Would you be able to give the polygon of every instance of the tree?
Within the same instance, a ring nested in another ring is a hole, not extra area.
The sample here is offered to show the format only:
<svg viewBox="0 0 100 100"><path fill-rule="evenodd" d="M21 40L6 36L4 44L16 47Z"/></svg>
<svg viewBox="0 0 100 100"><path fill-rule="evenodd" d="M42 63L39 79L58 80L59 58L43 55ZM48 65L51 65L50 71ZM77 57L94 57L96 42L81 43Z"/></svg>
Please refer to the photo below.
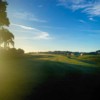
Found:
<svg viewBox="0 0 100 100"><path fill-rule="evenodd" d="M5 26L9 26L10 23L8 17L7 16L7 12L6 11L8 3L4 0L0 0L0 47L2 43L4 44L4 48L5 48L10 45L9 44L10 42L13 46L14 44L14 40L13 42L14 39L14 35L7 29L3 27Z"/></svg>
<svg viewBox="0 0 100 100"><path fill-rule="evenodd" d="M7 41L7 47L11 47L9 45L10 43L13 47L14 49L14 41L11 39Z"/></svg>
<svg viewBox="0 0 100 100"><path fill-rule="evenodd" d="M9 42L10 43L14 45L12 42L13 42L14 36L8 29L2 28L0 32L0 35L1 39L0 37L1 43L0 41L1 44L4 43L4 48L7 48L9 46Z"/></svg>
<svg viewBox="0 0 100 100"><path fill-rule="evenodd" d="M97 50L96 53L99 54L100 54L100 50Z"/></svg>
<svg viewBox="0 0 100 100"><path fill-rule="evenodd" d="M24 54L24 50L19 48L17 51L17 52L19 55Z"/></svg>
<svg viewBox="0 0 100 100"><path fill-rule="evenodd" d="M0 26L9 26L10 23L8 18L7 15L6 9L8 4L6 1L2 0L0 0Z"/></svg>

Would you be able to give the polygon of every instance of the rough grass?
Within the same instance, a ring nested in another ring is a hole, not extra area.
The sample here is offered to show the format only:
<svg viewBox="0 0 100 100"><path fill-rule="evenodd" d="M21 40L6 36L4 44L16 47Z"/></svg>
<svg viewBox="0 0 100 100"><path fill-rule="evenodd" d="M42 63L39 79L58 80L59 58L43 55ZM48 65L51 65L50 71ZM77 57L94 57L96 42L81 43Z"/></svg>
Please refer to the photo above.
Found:
<svg viewBox="0 0 100 100"><path fill-rule="evenodd" d="M34 94L38 87L42 85L41 84L48 80L54 81L55 80L62 79L65 77L72 75L77 75L75 74L82 75L88 75L92 74L93 75L97 75L100 71L99 65L100 57L100 56L88 56L76 57L68 58L67 56L59 55L49 55L43 54L45 55L26 55L22 57L11 59L13 58L2 59L2 56L0 59L0 100L34 100L28 98L32 97L32 94ZM31 94L31 96L29 95Z"/></svg>

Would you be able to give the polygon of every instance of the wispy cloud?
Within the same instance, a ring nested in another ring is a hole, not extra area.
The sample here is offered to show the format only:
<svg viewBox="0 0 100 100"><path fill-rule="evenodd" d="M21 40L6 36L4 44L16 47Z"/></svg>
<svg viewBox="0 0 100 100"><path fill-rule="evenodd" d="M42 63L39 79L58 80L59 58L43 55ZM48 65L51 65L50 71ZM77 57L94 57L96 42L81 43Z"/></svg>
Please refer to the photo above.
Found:
<svg viewBox="0 0 100 100"><path fill-rule="evenodd" d="M16 37L16 39L37 39L35 40L39 39L38 40L42 39L43 40L47 40L52 39L52 38L48 32L45 32L35 28L31 27L18 24L14 24L12 23L10 27L10 30L16 33L17 36ZM20 36L17 35L18 33L19 32L20 32ZM21 35L22 32L23 35ZM16 30L15 31L15 29L16 29Z"/></svg>
<svg viewBox="0 0 100 100"><path fill-rule="evenodd" d="M82 30L84 31L92 33L99 34L100 32L100 30Z"/></svg>
<svg viewBox="0 0 100 100"><path fill-rule="evenodd" d="M31 27L18 24L14 24L12 23L11 25L16 26L27 30L31 30L40 31L35 28Z"/></svg>
<svg viewBox="0 0 100 100"><path fill-rule="evenodd" d="M37 26L39 27L49 29L58 29L63 30L61 29L66 29L66 27L62 27L52 26L46 26L48 25L44 26L43 25L41 26Z"/></svg>
<svg viewBox="0 0 100 100"><path fill-rule="evenodd" d="M34 14L27 12L16 12L12 14L12 16L19 19L32 21L39 22L43 22L44 23L48 21L37 18Z"/></svg>
<svg viewBox="0 0 100 100"><path fill-rule="evenodd" d="M87 22L83 20L79 20L80 23L85 23Z"/></svg>
<svg viewBox="0 0 100 100"><path fill-rule="evenodd" d="M90 16L100 16L100 0L57 0L59 1L58 5L63 6L67 8L72 9L74 11L79 10L79 9L84 13L86 13Z"/></svg>
<svg viewBox="0 0 100 100"><path fill-rule="evenodd" d="M94 19L90 17L89 19L90 21L94 21Z"/></svg>

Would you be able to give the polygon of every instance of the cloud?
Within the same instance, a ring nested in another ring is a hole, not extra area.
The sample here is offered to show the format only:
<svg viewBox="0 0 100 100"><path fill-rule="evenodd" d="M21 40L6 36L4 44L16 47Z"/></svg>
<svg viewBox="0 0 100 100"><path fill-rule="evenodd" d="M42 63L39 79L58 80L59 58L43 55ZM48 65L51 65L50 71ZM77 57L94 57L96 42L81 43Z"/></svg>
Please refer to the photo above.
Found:
<svg viewBox="0 0 100 100"><path fill-rule="evenodd" d="M72 11L81 10L81 12L86 13L90 16L100 16L100 1L98 0L57 0L59 1L58 5L63 6L67 8L74 10Z"/></svg>
<svg viewBox="0 0 100 100"><path fill-rule="evenodd" d="M62 27L52 26L46 26L48 25L44 26L43 25L41 26L37 26L40 27L50 29L66 29L66 27Z"/></svg>
<svg viewBox="0 0 100 100"><path fill-rule="evenodd" d="M83 20L79 20L80 23L87 23Z"/></svg>
<svg viewBox="0 0 100 100"><path fill-rule="evenodd" d="M11 25L15 26L28 30L33 30L37 31L35 30L40 31L35 28L22 25L17 24L13 24L13 22Z"/></svg>
<svg viewBox="0 0 100 100"><path fill-rule="evenodd" d="M32 13L26 12L16 12L11 15L14 17L20 19L32 21L39 22L43 22L44 23L48 21L40 19L39 19L34 15Z"/></svg>
<svg viewBox="0 0 100 100"><path fill-rule="evenodd" d="M41 32L41 36L40 33L36 33L38 34L33 38L36 39L53 39L51 38L50 38L49 34L46 32Z"/></svg>
<svg viewBox="0 0 100 100"><path fill-rule="evenodd" d="M89 20L91 21L95 21L94 18L90 17Z"/></svg>
<svg viewBox="0 0 100 100"><path fill-rule="evenodd" d="M10 30L14 33L16 34L16 39L28 39L41 40L47 40L52 39L52 38L48 32L45 32L35 28L31 27L18 24L14 24L12 23L10 27ZM20 34L19 35L19 33L20 33Z"/></svg>

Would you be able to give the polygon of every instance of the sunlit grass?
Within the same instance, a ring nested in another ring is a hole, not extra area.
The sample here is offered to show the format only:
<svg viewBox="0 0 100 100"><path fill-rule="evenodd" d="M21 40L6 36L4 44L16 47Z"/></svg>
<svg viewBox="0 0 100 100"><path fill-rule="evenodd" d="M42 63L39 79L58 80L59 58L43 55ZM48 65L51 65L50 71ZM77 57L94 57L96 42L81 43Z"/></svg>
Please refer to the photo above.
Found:
<svg viewBox="0 0 100 100"><path fill-rule="evenodd" d="M19 95L28 94L28 92L29 92L31 88L30 88L31 86L34 87L38 84L41 79L40 76L42 77L40 70L40 63L32 62L29 61L24 59L23 61L23 59L11 60L8 59L8 61L6 60L7 61L2 60L4 61L0 61L0 93L1 91L0 96L1 98L4 94L4 99L5 97L12 98L16 96L14 95Z"/></svg>
<svg viewBox="0 0 100 100"><path fill-rule="evenodd" d="M81 65L84 66L92 66L90 67L94 66L96 66L92 64L87 62L84 62L80 61L83 60L84 56L83 58L81 57L80 57L78 58L77 56L76 58L74 57L68 58L67 56L59 55L50 55L52 56L48 55L46 55L43 57L39 56L41 57L38 59L43 60L55 61L69 64ZM82 60L79 60L78 59L80 58L80 59Z"/></svg>
<svg viewBox="0 0 100 100"><path fill-rule="evenodd" d="M20 58L9 59L9 58L4 59L0 58L0 100L21 100L22 97L26 95L30 94L31 90L33 91L35 87L42 83L43 81L47 79L48 75L50 77L62 77L64 76L71 71L73 72L77 70L77 72L82 73L89 73L93 72L93 69L91 68L96 68L98 65L88 62L88 59L87 62L80 61L86 57L74 58L68 58L67 56L59 55L27 55Z"/></svg>

